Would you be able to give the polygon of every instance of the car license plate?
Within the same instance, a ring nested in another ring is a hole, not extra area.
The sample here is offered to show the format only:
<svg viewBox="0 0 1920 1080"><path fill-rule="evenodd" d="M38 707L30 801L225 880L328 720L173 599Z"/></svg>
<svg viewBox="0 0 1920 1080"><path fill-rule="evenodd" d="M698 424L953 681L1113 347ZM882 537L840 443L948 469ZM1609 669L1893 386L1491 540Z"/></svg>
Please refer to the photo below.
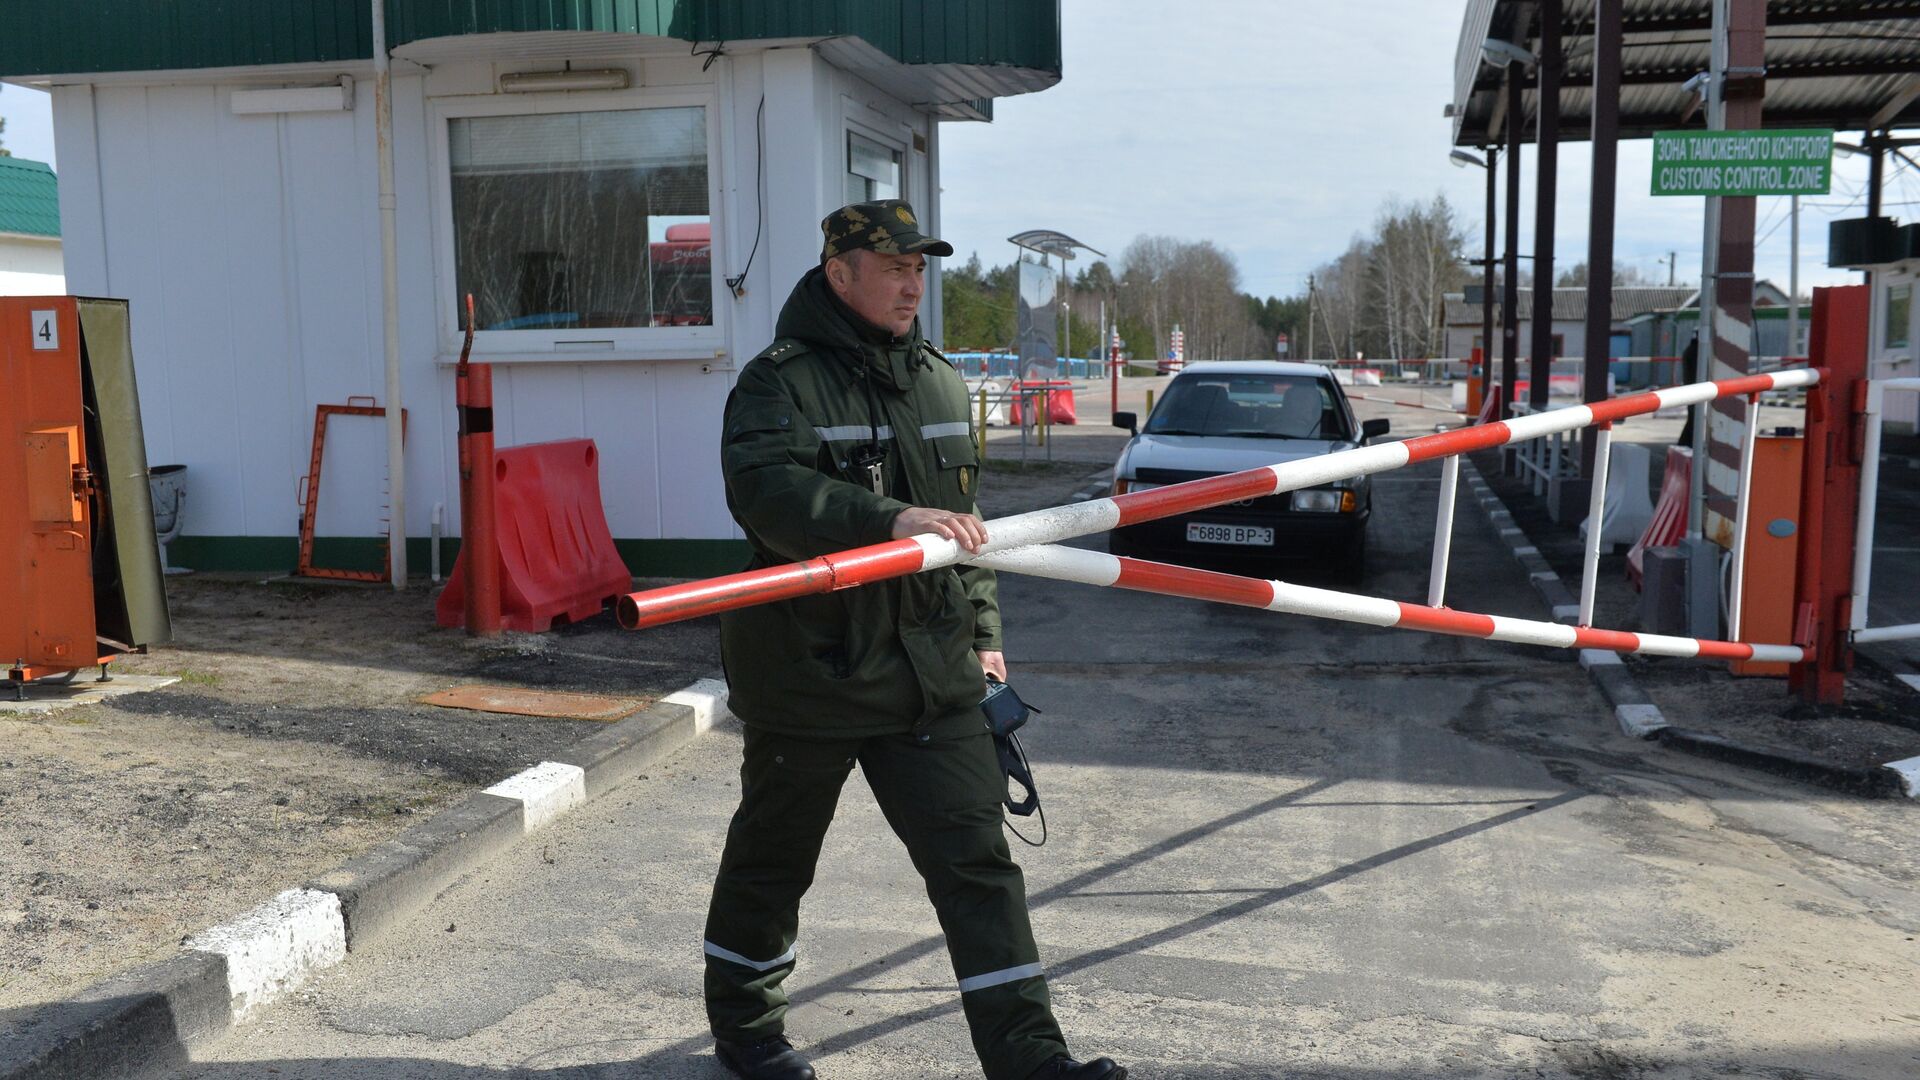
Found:
<svg viewBox="0 0 1920 1080"><path fill-rule="evenodd" d="M1272 527L1263 527L1191 522L1186 525L1188 542L1252 546L1272 546L1275 540Z"/></svg>

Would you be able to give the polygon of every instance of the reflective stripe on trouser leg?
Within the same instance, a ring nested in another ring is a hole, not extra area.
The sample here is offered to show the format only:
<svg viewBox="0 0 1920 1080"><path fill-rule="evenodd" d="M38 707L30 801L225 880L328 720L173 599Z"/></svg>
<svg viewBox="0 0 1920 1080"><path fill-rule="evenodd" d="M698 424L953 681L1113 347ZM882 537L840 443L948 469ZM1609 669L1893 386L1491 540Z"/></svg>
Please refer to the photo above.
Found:
<svg viewBox="0 0 1920 1080"><path fill-rule="evenodd" d="M729 828L704 934L706 1008L714 1036L732 1041L750 1041L781 1033L789 1001L781 983L793 969L800 900L812 882L821 844L859 742L804 742L781 738L748 726L743 753L741 802Z"/></svg>
<svg viewBox="0 0 1920 1080"><path fill-rule="evenodd" d="M1050 1058L1067 1050L1053 1017L1028 916L1022 874L1011 857L1001 823L1005 781L989 734L978 729L976 734L919 743L907 736L875 738L861 748L860 767L891 827L901 839L923 880L945 935L972 1040L988 1080L1025 1080Z"/></svg>

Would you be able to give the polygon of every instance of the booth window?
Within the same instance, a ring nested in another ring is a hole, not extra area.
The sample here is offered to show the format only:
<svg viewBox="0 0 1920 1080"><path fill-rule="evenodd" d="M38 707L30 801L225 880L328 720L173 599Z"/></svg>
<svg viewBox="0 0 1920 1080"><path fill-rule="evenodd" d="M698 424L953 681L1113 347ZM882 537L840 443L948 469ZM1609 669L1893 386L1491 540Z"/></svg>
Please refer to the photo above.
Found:
<svg viewBox="0 0 1920 1080"><path fill-rule="evenodd" d="M709 326L714 317L706 114L701 106L449 118L448 133L456 296L474 295L477 328L484 331L563 331L575 329Z"/></svg>
<svg viewBox="0 0 1920 1080"><path fill-rule="evenodd" d="M848 203L902 198L902 152L866 136L850 131L847 135L846 194Z"/></svg>
<svg viewBox="0 0 1920 1080"><path fill-rule="evenodd" d="M1883 349L1904 349L1910 346L1913 284L1909 282L1891 286L1887 289L1885 311L1885 326L1883 334Z"/></svg>

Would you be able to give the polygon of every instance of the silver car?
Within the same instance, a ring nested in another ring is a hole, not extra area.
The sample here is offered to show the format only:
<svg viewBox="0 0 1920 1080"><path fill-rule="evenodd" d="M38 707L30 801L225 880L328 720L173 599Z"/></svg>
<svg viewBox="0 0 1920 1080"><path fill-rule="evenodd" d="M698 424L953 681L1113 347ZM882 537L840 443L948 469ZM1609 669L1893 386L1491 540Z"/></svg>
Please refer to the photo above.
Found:
<svg viewBox="0 0 1920 1080"><path fill-rule="evenodd" d="M1115 466L1115 492L1125 493L1355 448L1389 432L1385 418L1357 422L1343 391L1328 369L1314 364L1278 362L1216 362L1191 365L1173 380L1141 429L1133 412L1115 413L1114 423L1134 433ZM1364 576L1367 526L1371 511L1370 480L1362 477L1319 487L1250 500L1112 530L1108 545L1113 554L1262 574L1282 563L1306 562L1350 583Z"/></svg>

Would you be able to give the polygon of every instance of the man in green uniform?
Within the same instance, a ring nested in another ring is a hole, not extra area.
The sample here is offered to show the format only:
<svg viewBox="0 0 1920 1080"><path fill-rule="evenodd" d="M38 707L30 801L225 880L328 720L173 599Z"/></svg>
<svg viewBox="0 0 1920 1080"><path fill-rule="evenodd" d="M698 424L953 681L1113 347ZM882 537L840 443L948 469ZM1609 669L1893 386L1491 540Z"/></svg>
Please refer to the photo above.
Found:
<svg viewBox="0 0 1920 1080"><path fill-rule="evenodd" d="M705 997L718 1057L734 1074L753 1080L810 1080L815 1072L783 1034L788 1001L781 984L795 965L798 913L843 785L856 763L920 874L943 928L974 1045L988 1080L1124 1080L1127 1071L1106 1059L1074 1062L1053 1017L1027 913L1023 882L1000 827L1006 782L979 707L988 672L1005 677L995 579L989 570L962 565L853 589L737 610L722 618L722 647L732 710L745 724L742 797L728 833L705 930ZM778 317L776 342L744 368L725 408L722 454L728 504L762 567L918 534L935 534L976 551L987 537L975 503L979 464L970 435L966 386L945 358L921 338L917 313L928 255L951 255L951 245L922 233L908 203L889 200L848 205L825 218L822 263L801 278Z"/></svg>

